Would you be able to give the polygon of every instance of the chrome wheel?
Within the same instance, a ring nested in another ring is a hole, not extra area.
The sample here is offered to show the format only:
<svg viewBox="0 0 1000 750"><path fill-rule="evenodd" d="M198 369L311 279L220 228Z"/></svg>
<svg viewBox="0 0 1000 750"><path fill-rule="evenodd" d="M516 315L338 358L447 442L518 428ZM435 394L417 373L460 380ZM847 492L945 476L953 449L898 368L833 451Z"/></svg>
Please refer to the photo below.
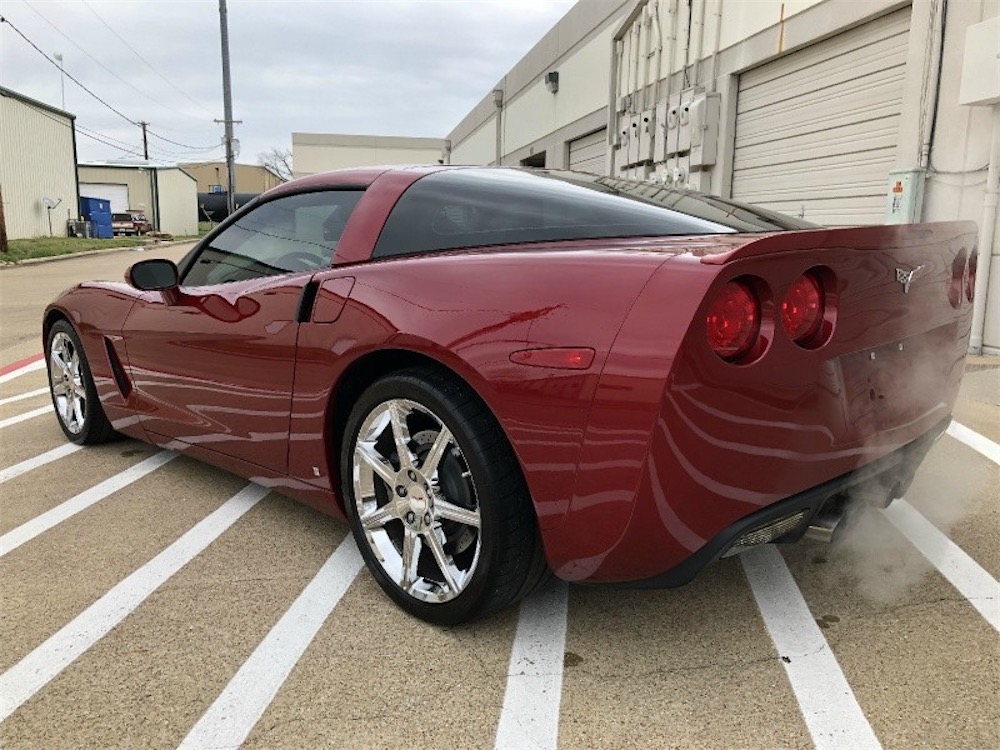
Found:
<svg viewBox="0 0 1000 750"><path fill-rule="evenodd" d="M59 331L52 337L49 349L49 368L50 386L56 410L60 420L68 432L77 435L82 432L86 423L87 409L87 391L81 364L81 357L73 340L66 333Z"/></svg>
<svg viewBox="0 0 1000 750"><path fill-rule="evenodd" d="M358 521L370 550L386 575L406 594L422 602L439 603L453 600L465 590L479 565L481 546L481 517L477 491L466 457L443 420L423 405L409 399L395 398L380 402L365 415L351 450L351 473Z"/></svg>

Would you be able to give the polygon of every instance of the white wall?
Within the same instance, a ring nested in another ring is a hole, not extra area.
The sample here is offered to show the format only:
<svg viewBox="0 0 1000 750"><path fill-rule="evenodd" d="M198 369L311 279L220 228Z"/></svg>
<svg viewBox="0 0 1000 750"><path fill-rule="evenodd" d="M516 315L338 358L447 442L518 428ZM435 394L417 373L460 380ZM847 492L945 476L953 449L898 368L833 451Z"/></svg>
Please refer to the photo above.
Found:
<svg viewBox="0 0 1000 750"><path fill-rule="evenodd" d="M78 217L75 152L71 118L3 94L0 98L0 186L8 239L16 239L49 235L49 214L42 202L46 196L60 203L51 212L53 236L67 236L67 210L72 218Z"/></svg>
<svg viewBox="0 0 1000 750"><path fill-rule="evenodd" d="M159 221L159 230L177 236L187 236L196 235L198 230L197 181L180 169L158 169L156 174L159 203L158 217Z"/></svg>
<svg viewBox="0 0 1000 750"><path fill-rule="evenodd" d="M354 167L435 164L441 159L444 148L444 140L433 138L414 138L390 136L300 133L292 133L292 143L294 176L299 177L321 172Z"/></svg>

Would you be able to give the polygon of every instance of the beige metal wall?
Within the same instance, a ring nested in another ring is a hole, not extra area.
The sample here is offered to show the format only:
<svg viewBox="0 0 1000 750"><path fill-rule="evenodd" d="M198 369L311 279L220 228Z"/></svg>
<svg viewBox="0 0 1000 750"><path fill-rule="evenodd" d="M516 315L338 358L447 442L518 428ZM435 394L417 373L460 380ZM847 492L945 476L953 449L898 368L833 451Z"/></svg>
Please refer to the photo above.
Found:
<svg viewBox="0 0 1000 750"><path fill-rule="evenodd" d="M79 181L83 183L96 183L123 184L128 186L129 192L130 209L145 212L148 219L153 220L152 211L153 207L152 194L152 169L129 166L115 167L80 165L78 169Z"/></svg>
<svg viewBox="0 0 1000 750"><path fill-rule="evenodd" d="M353 167L424 164L436 164L443 156L445 143L443 139L336 134L292 133L294 176L299 177L326 171Z"/></svg>
<svg viewBox="0 0 1000 750"><path fill-rule="evenodd" d="M4 94L0 98L0 185L8 239L26 238L49 235L49 214L42 202L45 197L62 202L51 212L53 236L66 236L68 216L75 218L79 212L75 168L75 154L71 116L59 114Z"/></svg>
<svg viewBox="0 0 1000 750"><path fill-rule="evenodd" d="M262 193L282 183L282 179L268 169L260 165L235 164L235 191L242 193ZM226 163L222 161L197 163L185 163L178 165L197 180L197 192L210 192L212 186L217 185L225 186L227 182Z"/></svg>
<svg viewBox="0 0 1000 750"><path fill-rule="evenodd" d="M196 180L180 168L161 168L156 171L157 183L159 230L177 236L188 236L197 234L198 227L197 184Z"/></svg>

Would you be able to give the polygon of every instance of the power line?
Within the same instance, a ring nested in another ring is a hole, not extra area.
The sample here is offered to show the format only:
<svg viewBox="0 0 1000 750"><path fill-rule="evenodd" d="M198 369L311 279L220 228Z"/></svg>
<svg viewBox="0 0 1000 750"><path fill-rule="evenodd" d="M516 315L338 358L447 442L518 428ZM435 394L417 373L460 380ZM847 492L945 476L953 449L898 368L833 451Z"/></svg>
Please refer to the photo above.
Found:
<svg viewBox="0 0 1000 750"><path fill-rule="evenodd" d="M193 103L211 115L215 115L209 109L179 88L155 68L137 51L132 47L130 43L105 21L101 15L85 0L83 0L83 4L97 17L99 21L151 70L155 73L176 91Z"/></svg>
<svg viewBox="0 0 1000 750"><path fill-rule="evenodd" d="M167 110L198 121L204 121L200 118L165 104L149 95L149 94L122 77L85 49L40 12L25 0L23 0L25 6L82 53L94 62L109 74L148 100Z"/></svg>
<svg viewBox="0 0 1000 750"><path fill-rule="evenodd" d="M6 23L9 26L26 42L50 63L81 88L106 107L120 117L136 127L141 127L137 121L133 120L100 97L77 79L71 74L67 72L62 68L22 32L7 18L0 16L0 24Z"/></svg>
<svg viewBox="0 0 1000 750"><path fill-rule="evenodd" d="M7 18L0 16L0 24L6 23L26 42L51 64L95 99L117 115L136 127L142 128L141 122L132 119L104 100L62 67L22 32ZM212 150L219 147L218 145L204 146L193 146L175 141L159 135L149 130L150 135L171 144L193 152L200 152Z"/></svg>

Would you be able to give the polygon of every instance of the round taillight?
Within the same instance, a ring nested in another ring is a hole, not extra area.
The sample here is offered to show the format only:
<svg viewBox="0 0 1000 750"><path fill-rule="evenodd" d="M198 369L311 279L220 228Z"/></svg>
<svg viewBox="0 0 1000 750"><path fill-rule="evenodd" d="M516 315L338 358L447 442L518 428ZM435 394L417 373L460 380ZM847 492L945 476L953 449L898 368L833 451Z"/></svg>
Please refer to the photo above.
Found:
<svg viewBox="0 0 1000 750"><path fill-rule="evenodd" d="M807 272L796 279L785 296L781 306L783 326L790 338L797 343L807 342L816 335L822 324L824 313L824 303L822 287L816 277Z"/></svg>
<svg viewBox="0 0 1000 750"><path fill-rule="evenodd" d="M735 281L729 281L723 286L709 308L706 320L708 341L713 350L722 358L728 361L736 360L749 351L755 342L760 331L760 304L754 292L745 284Z"/></svg>
<svg viewBox="0 0 1000 750"><path fill-rule="evenodd" d="M978 254L974 247L969 256L966 280L966 287L965 292L967 300L971 303L974 299L978 258Z"/></svg>

